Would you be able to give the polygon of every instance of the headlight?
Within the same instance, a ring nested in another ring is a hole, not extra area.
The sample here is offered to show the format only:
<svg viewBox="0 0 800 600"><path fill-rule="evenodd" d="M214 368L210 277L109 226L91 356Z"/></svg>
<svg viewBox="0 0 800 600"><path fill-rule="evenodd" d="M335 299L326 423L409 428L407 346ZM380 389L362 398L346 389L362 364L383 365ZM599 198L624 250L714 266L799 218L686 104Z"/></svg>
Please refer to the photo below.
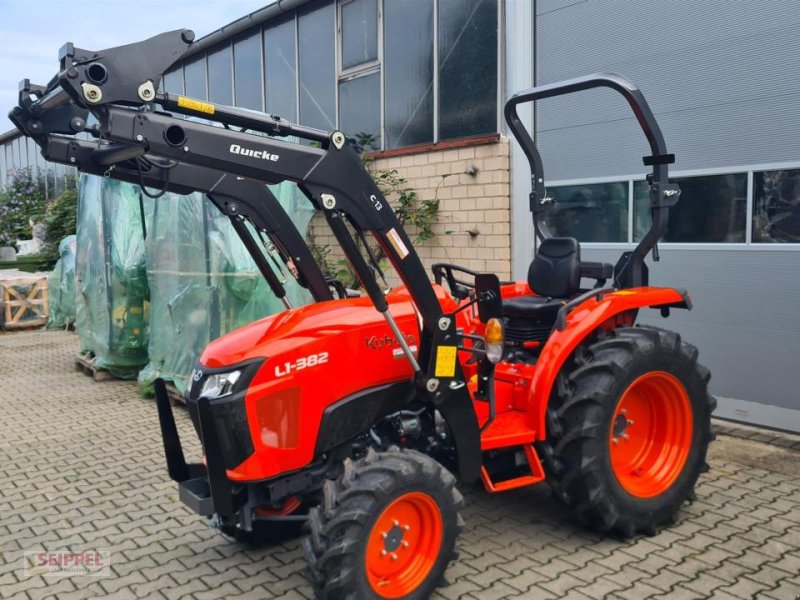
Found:
<svg viewBox="0 0 800 600"><path fill-rule="evenodd" d="M198 397L214 399L229 395L233 392L235 384L241 376L241 370L237 370L228 372L209 375L204 381Z"/></svg>

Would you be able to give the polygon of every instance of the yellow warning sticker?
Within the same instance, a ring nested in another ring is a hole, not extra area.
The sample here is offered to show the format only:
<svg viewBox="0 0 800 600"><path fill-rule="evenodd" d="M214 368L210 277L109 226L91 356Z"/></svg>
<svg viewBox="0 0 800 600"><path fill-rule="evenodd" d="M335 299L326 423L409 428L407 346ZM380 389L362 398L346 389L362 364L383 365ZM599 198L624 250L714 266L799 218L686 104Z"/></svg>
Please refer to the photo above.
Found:
<svg viewBox="0 0 800 600"><path fill-rule="evenodd" d="M215 105L213 104L181 96L178 97L177 103L179 107L185 108L206 114L214 115L215 111Z"/></svg>
<svg viewBox="0 0 800 600"><path fill-rule="evenodd" d="M457 356L457 346L438 346L435 368L435 377L455 377L455 368Z"/></svg>

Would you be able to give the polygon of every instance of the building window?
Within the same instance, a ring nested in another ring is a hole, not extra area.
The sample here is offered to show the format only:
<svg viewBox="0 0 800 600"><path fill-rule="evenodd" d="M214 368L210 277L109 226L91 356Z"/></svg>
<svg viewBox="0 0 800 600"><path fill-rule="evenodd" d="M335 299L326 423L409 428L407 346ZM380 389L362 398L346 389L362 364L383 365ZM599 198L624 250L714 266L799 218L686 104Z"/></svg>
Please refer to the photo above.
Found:
<svg viewBox="0 0 800 600"><path fill-rule="evenodd" d="M439 18L439 138L443 140L495 132L497 128L498 19L498 5L496 0L447 0L439 2Z"/></svg>
<svg viewBox="0 0 800 600"><path fill-rule="evenodd" d="M344 71L368 63L378 61L378 23L377 0L348 0L340 3L341 43L341 70Z"/></svg>
<svg viewBox="0 0 800 600"><path fill-rule="evenodd" d="M386 148L393 148L434 142L434 63L433 30L434 3L430 0L406 0L402 2L385 2L384 7L384 49L383 60L385 97L384 102Z"/></svg>
<svg viewBox="0 0 800 600"><path fill-rule="evenodd" d="M233 97L232 54L230 45L226 45L218 50L208 53L208 98L210 102L229 106L233 104ZM189 82L188 74L186 79L187 95Z"/></svg>
<svg viewBox="0 0 800 600"><path fill-rule="evenodd" d="M297 121L297 86L296 63L296 26L295 19L268 26L264 31L264 59L266 94L266 110L270 114L279 116L290 121Z"/></svg>
<svg viewBox="0 0 800 600"><path fill-rule="evenodd" d="M300 122L304 125L326 130L336 129L336 82L335 45L335 13L333 3L327 3L307 12L298 13L298 33Z"/></svg>
<svg viewBox="0 0 800 600"><path fill-rule="evenodd" d="M342 129L350 138L369 137L371 149L390 149L498 132L499 0L318 0L298 8L293 14L264 24L184 66L183 79L179 73L166 74L163 88L218 103L258 109L307 126L325 130ZM198 63L205 59L208 66L203 80ZM260 44L263 54L256 52Z"/></svg>
<svg viewBox="0 0 800 600"><path fill-rule="evenodd" d="M340 128L357 141L358 145L373 149L380 148L380 74L376 72L367 75L354 78L341 82L339 87L340 95Z"/></svg>
<svg viewBox="0 0 800 600"><path fill-rule="evenodd" d="M752 241L756 243L800 243L800 170L777 170L754 173Z"/></svg>
<svg viewBox="0 0 800 600"><path fill-rule="evenodd" d="M205 59L203 58L187 63L184 67L185 95L190 97L204 100L207 98L206 81L206 66Z"/></svg>
<svg viewBox="0 0 800 600"><path fill-rule="evenodd" d="M261 47L261 37L259 32L255 32L234 42L233 50L234 62L235 106L261 111L263 107L262 94L263 87L261 58L262 54Z"/></svg>
<svg viewBox="0 0 800 600"><path fill-rule="evenodd" d="M553 235L573 237L582 242L628 242L628 182L613 182L582 185L572 185L548 188L548 194L555 202L547 214L547 223Z"/></svg>
<svg viewBox="0 0 800 600"><path fill-rule="evenodd" d="M180 68L177 70L165 73L163 79L162 83L164 90L168 93L183 95L184 94L183 81L183 74Z"/></svg>
<svg viewBox="0 0 800 600"><path fill-rule="evenodd" d="M381 99L380 66L378 59L378 0L344 0L339 3L339 17L340 23L338 40L340 56L338 94L339 92L339 128L355 141L357 147L372 150L381 149Z"/></svg>
<svg viewBox="0 0 800 600"><path fill-rule="evenodd" d="M681 187L681 196L678 204L671 209L667 230L663 238L663 242L704 243L742 243L746 242L747 180L747 173L713 175L672 179ZM635 240L639 241L648 230L652 221L650 211L649 187L645 181L636 181L634 185L634 220Z"/></svg>

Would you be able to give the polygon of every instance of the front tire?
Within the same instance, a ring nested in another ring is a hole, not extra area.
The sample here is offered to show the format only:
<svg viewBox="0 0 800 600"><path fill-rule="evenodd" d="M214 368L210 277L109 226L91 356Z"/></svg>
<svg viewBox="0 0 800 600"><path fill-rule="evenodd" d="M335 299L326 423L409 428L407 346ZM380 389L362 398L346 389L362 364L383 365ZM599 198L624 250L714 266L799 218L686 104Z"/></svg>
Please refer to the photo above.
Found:
<svg viewBox="0 0 800 600"><path fill-rule="evenodd" d="M655 534L661 526L675 522L681 505L694 496L694 487L700 473L708 469L705 461L708 444L713 438L709 419L717 403L708 392L709 371L697 363L698 349L681 341L679 334L656 327L618 328L602 339L579 348L570 363L558 378L557 391L548 414L549 442L554 467L549 478L558 498L571 507L582 524L603 531L615 531L627 538L639 532Z"/></svg>
<svg viewBox="0 0 800 600"><path fill-rule="evenodd" d="M317 597L324 600L350 600L398 598L421 600L428 597L441 581L445 570L455 555L455 541L463 526L458 512L463 505L463 498L456 489L454 476L434 459L415 451L394 449L379 453L370 449L365 457L354 462L345 460L343 475L336 480L325 483L323 504L309 512L310 535L304 545Z"/></svg>

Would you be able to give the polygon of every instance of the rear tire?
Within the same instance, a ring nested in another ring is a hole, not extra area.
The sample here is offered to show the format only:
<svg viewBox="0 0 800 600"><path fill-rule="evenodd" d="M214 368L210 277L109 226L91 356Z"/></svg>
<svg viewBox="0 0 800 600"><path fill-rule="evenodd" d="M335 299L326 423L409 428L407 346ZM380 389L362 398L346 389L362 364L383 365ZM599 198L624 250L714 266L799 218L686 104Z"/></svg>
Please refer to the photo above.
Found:
<svg viewBox="0 0 800 600"><path fill-rule="evenodd" d="M456 490L454 476L434 459L415 451L394 449L379 453L370 449L365 457L354 462L346 460L341 478L325 483L323 503L309 512L310 536L303 542L317 598L324 600L373 600L389 598L420 600L427 598L439 584L448 565L455 558L454 545L463 525L458 511L463 505L462 495Z"/></svg>
<svg viewBox="0 0 800 600"><path fill-rule="evenodd" d="M657 328L636 327L617 329L593 343L579 347L560 375L548 414L548 451L553 458L548 478L559 499L572 509L581 524L603 531L614 531L627 538L640 532L652 535L665 525L676 522L680 507L694 496L694 488L699 475L708 468L705 461L708 444L714 438L709 421L717 402L708 392L709 371L697 363L698 349L681 341L679 334Z"/></svg>

